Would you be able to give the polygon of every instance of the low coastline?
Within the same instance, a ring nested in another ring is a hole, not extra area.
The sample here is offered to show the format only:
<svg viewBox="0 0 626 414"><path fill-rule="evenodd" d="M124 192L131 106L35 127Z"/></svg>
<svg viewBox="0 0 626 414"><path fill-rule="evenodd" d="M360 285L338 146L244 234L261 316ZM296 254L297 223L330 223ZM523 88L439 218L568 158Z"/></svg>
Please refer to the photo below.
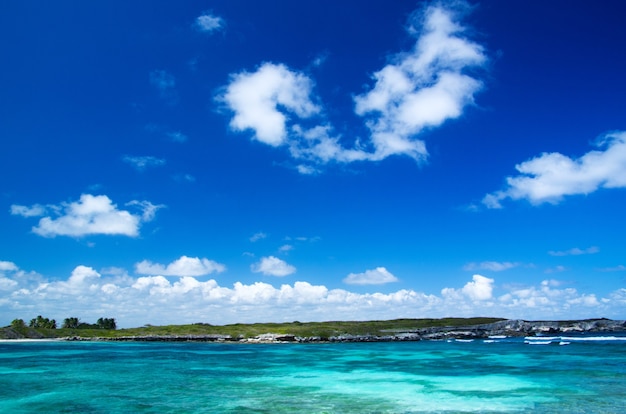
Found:
<svg viewBox="0 0 626 414"><path fill-rule="evenodd" d="M492 323L462 326L441 326L411 329L388 329L382 334L355 334L347 333L325 336L302 336L286 333L266 333L249 337L235 336L220 334L196 335L135 335L111 337L90 336L92 337L73 336L58 338L65 341L150 342L212 342L245 343L327 343L350 342L380 342L446 340L463 340L486 339L497 337L538 337L556 335L563 335L597 333L605 334L618 333L626 333L626 320L597 319L573 321L529 321L517 320L504 320Z"/></svg>

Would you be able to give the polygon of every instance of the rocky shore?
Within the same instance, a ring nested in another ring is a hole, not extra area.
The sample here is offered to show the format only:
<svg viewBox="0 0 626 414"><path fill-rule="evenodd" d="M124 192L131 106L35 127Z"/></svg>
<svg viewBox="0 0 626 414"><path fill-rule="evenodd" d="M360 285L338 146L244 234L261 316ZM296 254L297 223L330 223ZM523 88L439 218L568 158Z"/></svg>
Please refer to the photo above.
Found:
<svg viewBox="0 0 626 414"><path fill-rule="evenodd" d="M456 327L434 327L409 330L386 330L383 335L366 334L362 335L344 334L326 337L316 336L304 337L288 334L267 333L250 338L234 337L227 335L160 335L105 337L91 337L85 338L77 336L62 339L72 341L128 341L151 342L220 342L253 343L308 343L331 342L382 342L461 339L459 340L485 339L498 336L516 337L523 336L557 336L562 334L587 333L611 333L626 332L626 320L592 319L594 320L564 321L541 321L507 320L487 324Z"/></svg>

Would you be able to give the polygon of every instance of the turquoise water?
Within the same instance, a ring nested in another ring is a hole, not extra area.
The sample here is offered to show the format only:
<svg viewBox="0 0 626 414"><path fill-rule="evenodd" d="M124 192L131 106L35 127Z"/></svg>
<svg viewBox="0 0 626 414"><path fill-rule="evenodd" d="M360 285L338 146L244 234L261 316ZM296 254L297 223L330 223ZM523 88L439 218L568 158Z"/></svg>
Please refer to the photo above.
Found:
<svg viewBox="0 0 626 414"><path fill-rule="evenodd" d="M626 407L626 339L578 341L566 338L543 345L530 345L522 339L466 342L427 342L320 344L126 343L68 342L0 342L0 412L21 413L289 413L458 413L462 412L623 413Z"/></svg>

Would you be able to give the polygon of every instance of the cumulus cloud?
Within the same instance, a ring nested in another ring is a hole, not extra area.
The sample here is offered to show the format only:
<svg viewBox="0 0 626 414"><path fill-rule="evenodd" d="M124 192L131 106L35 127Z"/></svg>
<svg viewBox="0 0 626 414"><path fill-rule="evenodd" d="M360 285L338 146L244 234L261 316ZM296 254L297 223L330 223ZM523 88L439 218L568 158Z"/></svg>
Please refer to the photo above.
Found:
<svg viewBox="0 0 626 414"><path fill-rule="evenodd" d="M464 270L472 271L481 270L488 270L496 272L502 271L514 268L520 266L520 263L510 262L485 261L478 263L473 262L469 263L464 266Z"/></svg>
<svg viewBox="0 0 626 414"><path fill-rule="evenodd" d="M80 265L75 268L72 272L68 280L68 284L75 286L78 285L82 285L86 283L93 282L97 281L101 275L91 267Z"/></svg>
<svg viewBox="0 0 626 414"><path fill-rule="evenodd" d="M475 93L481 89L482 83L464 72L468 69L482 66L487 61L482 46L464 37L465 28L455 21L455 11L437 6L429 6L420 14L415 15L412 23L421 28L415 31L418 36L414 48L410 52L396 55L389 64L374 74L375 85L372 90L355 98L356 113L363 116L371 114L368 125L372 133L372 141L376 149L374 157L381 159L392 154L405 154L416 159L422 159L428 155L423 140L412 138L425 128L438 126L447 120L459 117L464 107L473 102Z"/></svg>
<svg viewBox="0 0 626 414"><path fill-rule="evenodd" d="M226 266L209 259L203 258L183 256L167 265L153 263L147 260L143 260L135 265L136 274L168 276L202 276L214 273L220 273L226 270Z"/></svg>
<svg viewBox="0 0 626 414"><path fill-rule="evenodd" d="M594 246L585 249L575 248L563 251L549 251L548 254L552 256L568 256L572 255L576 256L579 255L594 254L600 251L598 247Z"/></svg>
<svg viewBox="0 0 626 414"><path fill-rule="evenodd" d="M373 285L384 284L398 281L398 279L384 267L378 267L371 270L367 270L362 273L350 273L346 278L342 281L347 284L362 285Z"/></svg>
<svg viewBox="0 0 626 414"><path fill-rule="evenodd" d="M64 203L57 205L49 205L49 209L55 212L56 217L47 216L40 219L39 224L31 229L34 233L44 237L66 236L75 237L100 234L107 235L120 235L135 237L139 235L139 229L142 223L152 220L156 211L163 206L157 206L147 201L132 201L126 205L139 206L141 214L134 214L126 210L120 210L107 195L98 195L82 194L78 202ZM32 210L32 207L15 205L11 207L12 214L23 215L23 210Z"/></svg>
<svg viewBox="0 0 626 414"><path fill-rule="evenodd" d="M296 268L293 266L278 258L273 256L264 257L258 262L252 265L251 266L251 270L256 273L262 273L263 275L272 276L282 277L287 276L296 272Z"/></svg>
<svg viewBox="0 0 626 414"><path fill-rule="evenodd" d="M23 271L11 262L0 262L6 270L0 273L0 288L3 293L0 303L0 326L8 325L13 318L29 319L39 314L59 320L72 315L78 315L84 320L95 320L103 315L116 318L121 327L141 326L147 323L160 324L178 324L204 321L215 324L246 322L261 322L388 319L407 317L429 317L490 315L513 318L534 319L568 319L604 316L616 318L623 317L623 310L626 303L626 289L620 289L601 297L594 294L582 293L555 280L546 280L537 285L501 287L504 291L496 295L494 280L475 275L470 282L459 288L444 288L439 296L405 289L389 293L356 293L342 289L332 289L302 281L276 286L261 282L246 284L237 281L230 286L221 286L214 280L200 281L190 275L170 280L162 275L132 277L118 268L114 274L99 273L89 266L77 266L65 280L47 278Z"/></svg>
<svg viewBox="0 0 626 414"><path fill-rule="evenodd" d="M222 98L229 107L235 114L230 123L231 127L237 131L252 130L256 139L268 145L278 146L284 143L287 138L287 115L293 115L302 118L307 118L319 112L320 108L311 100L311 90L313 83L306 75L288 69L285 65L268 63L264 63L253 73L244 72L232 76L231 82Z"/></svg>
<svg viewBox="0 0 626 414"><path fill-rule="evenodd" d="M445 297L455 299L459 299L462 294L473 301L485 301L493 298L492 297L494 279L488 278L477 274L472 277L472 281L468 282L462 289L444 288L441 293Z"/></svg>
<svg viewBox="0 0 626 414"><path fill-rule="evenodd" d="M492 295L494 279L487 278L483 276L479 275L473 275L473 281L469 282L463 287L462 292L472 299L475 300L487 300L492 298Z"/></svg>
<svg viewBox="0 0 626 414"><path fill-rule="evenodd" d="M0 261L0 272L5 271L15 271L18 269L15 263L7 261Z"/></svg>
<svg viewBox="0 0 626 414"><path fill-rule="evenodd" d="M151 156L132 156L126 155L121 159L130 165L138 171L142 172L149 167L155 167L164 165L167 162L163 159Z"/></svg>
<svg viewBox="0 0 626 414"><path fill-rule="evenodd" d="M502 208L501 202L506 199L519 200L527 200L533 205L539 205L545 203L557 204L562 201L565 196L589 194L601 189L620 188L626 188L626 131L608 133L596 141L597 150L593 150L578 158L572 158L559 153L545 153L515 166L520 175L506 178L506 189L488 194L481 200L487 208Z"/></svg>
<svg viewBox="0 0 626 414"><path fill-rule="evenodd" d="M215 16L210 13L204 13L196 18L194 26L197 30L201 32L210 33L215 31L223 27L224 21L221 17Z"/></svg>
<svg viewBox="0 0 626 414"><path fill-rule="evenodd" d="M234 114L229 126L236 131L252 130L255 140L277 147L283 145L287 146L293 158L305 162L294 167L302 174L314 174L320 171L314 166L330 162L378 161L392 155L406 155L420 161L427 157L425 142L417 137L424 129L439 126L447 120L461 117L464 108L473 103L475 93L482 89L482 83L468 72L485 64L486 57L482 47L467 38L465 28L455 20L462 11L438 6L429 6L413 17L410 33L415 35L416 42L412 50L392 56L388 65L373 74L374 85L371 90L355 97L355 111L365 122L372 134L365 143L355 139L353 149L342 145L342 137L334 131L334 127L323 119L323 112L313 93L314 81L307 75L281 64L263 63L254 73L242 72L231 76L231 81L220 98ZM303 126L302 121L309 119L314 126ZM454 3L463 8L461 2Z"/></svg>

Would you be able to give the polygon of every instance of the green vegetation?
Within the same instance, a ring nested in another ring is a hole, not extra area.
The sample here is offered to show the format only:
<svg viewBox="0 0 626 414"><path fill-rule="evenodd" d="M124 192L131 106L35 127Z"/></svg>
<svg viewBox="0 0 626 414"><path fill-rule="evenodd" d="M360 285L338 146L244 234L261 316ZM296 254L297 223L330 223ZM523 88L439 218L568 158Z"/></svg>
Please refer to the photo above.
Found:
<svg viewBox="0 0 626 414"><path fill-rule="evenodd" d="M77 317L70 317L65 319L61 328L57 328L57 322L39 315L35 318L31 319L28 325L21 319L14 319L9 326L0 329L0 339L43 338L57 338L69 336L77 336L88 337L104 336L103 332L114 331L117 327L116 322L114 318L99 318L95 324L82 323Z"/></svg>
<svg viewBox="0 0 626 414"><path fill-rule="evenodd" d="M56 322L53 318L52 320L45 318L40 315L39 315L35 318L31 319L30 324L29 322L29 327L37 329L37 328L50 329L56 329Z"/></svg>
<svg viewBox="0 0 626 414"><path fill-rule="evenodd" d="M49 338L79 336L83 338L100 337L150 336L229 335L233 338L251 338L265 333L288 334L303 337L316 337L327 338L331 336L346 335L388 335L394 332L404 332L433 327L455 327L468 326L491 323L503 320L502 318L445 318L441 319L401 319L382 321L349 321L303 322L239 324L223 325L219 326L202 323L183 325L154 326L148 325L139 328L117 329L102 329L97 325L77 324L66 324L67 318L61 329L37 329L40 333Z"/></svg>

